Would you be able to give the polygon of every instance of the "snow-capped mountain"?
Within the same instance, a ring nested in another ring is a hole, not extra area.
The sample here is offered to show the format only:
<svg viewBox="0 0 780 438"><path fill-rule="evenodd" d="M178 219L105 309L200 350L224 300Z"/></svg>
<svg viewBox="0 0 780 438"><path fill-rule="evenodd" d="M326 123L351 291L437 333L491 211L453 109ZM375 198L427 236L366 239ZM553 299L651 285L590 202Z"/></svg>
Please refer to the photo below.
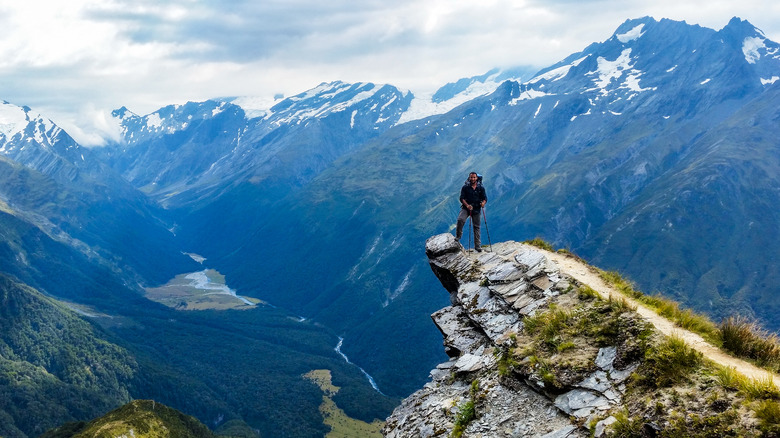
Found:
<svg viewBox="0 0 780 438"><path fill-rule="evenodd" d="M345 152L391 128L408 108L412 96L388 85L377 85L369 83L351 84L333 82L282 100L267 108L256 105L257 101L250 98L234 98L166 107L146 116L138 116L123 108L114 112L122 128L123 141L101 151L113 166L135 185L154 195L173 201L172 197L202 196L218 188L221 183L234 178L259 181L269 178L290 178L285 183L300 184L310 179Z"/></svg>
<svg viewBox="0 0 780 438"><path fill-rule="evenodd" d="M625 21L610 38L602 43L595 44L542 71L535 77L521 85L521 94L515 99L520 100L543 96L577 95L588 96L589 102L583 114L597 112L617 114L636 109L632 104L640 94L663 95L675 89L685 93L679 100L692 98L704 88L711 99L728 99L739 98L773 83L780 68L778 44L767 39L762 32L745 21L735 18L719 32L666 19L659 21L647 17L642 19Z"/></svg>
<svg viewBox="0 0 780 438"><path fill-rule="evenodd" d="M0 150L7 158L43 172L51 168L41 157L55 157L70 166L104 166L121 175L134 189L134 202L116 202L117 181L105 179L90 187L96 201L56 216L75 234L81 225L91 227L82 240L123 247L126 240L105 234L103 219L132 231L134 222L144 223L172 248L196 252L215 264L241 295L255 297L316 321L344 338L342 350L372 376L384 393L402 397L420 386L439 359L441 337L430 330L429 314L447 304L419 251L426 237L451 230L459 208L456 196L469 170L482 172L489 197L485 230L497 241L541 238L571 250L601 268L620 270L647 293L662 292L717 318L737 312L756 317L772 330L780 327L778 248L766 243L780 240L780 124L780 46L746 21L735 18L720 30L646 17L622 23L608 40L594 43L541 71L493 71L446 85L429 96L417 96L389 85L326 83L292 97L263 101L248 97L224 98L165 107L142 117L123 108L113 113L123 131L121 142L85 152L54 127L26 110L6 105L0 115ZM149 210L152 201L168 209L159 224L129 212ZM404 345L419 345L419 355L381 341L398 335L398 322L403 320ZM126 215L93 216L98 206L127 206ZM41 205L56 205L58 186L47 186ZM159 255L131 261L151 272ZM123 257L140 250L141 239L134 235L132 248L124 247ZM175 238L161 233L161 223L175 223Z"/></svg>
<svg viewBox="0 0 780 438"><path fill-rule="evenodd" d="M77 172L77 168L84 159L84 149L79 145L65 132L50 120L34 113L29 107L20 107L4 101L0 104L0 154L24 165L46 174L53 175L64 172L65 178L73 178Z"/></svg>

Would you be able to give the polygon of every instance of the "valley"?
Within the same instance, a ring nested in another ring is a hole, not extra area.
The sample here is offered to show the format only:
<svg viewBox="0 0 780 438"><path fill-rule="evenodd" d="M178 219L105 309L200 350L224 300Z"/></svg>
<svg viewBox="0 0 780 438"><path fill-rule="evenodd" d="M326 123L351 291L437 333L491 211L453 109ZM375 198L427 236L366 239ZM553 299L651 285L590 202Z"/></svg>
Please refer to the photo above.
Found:
<svg viewBox="0 0 780 438"><path fill-rule="evenodd" d="M446 359L430 315L449 304L427 262L423 244L429 236L451 231L458 212L457 193L470 170L484 175L492 241L543 238L605 269L619 271L645 291L659 292L717 320L737 313L774 332L780 328L780 248L769 243L780 240L780 124L780 81L780 46L747 22L736 17L719 30L645 16L620 23L613 35L537 72L498 70L443 86L429 101L389 84L328 82L260 109L232 96L166 106L142 116L123 107L111 113L118 132L104 146L87 148L28 107L3 102L0 125L0 280L3 303L0 327L1 377L0 436L27 438L63 423L90 419L134 399L152 399L197 418L215 432L227 424L260 436L321 437L346 421L372 425L429 380L429 371Z"/></svg>
<svg viewBox="0 0 780 438"><path fill-rule="evenodd" d="M235 291L229 288L225 282L225 277L215 270L211 269L190 273L178 275L167 283L159 287L145 288L145 296L151 300L178 310L207 310L248 309L263 302L256 299L252 300L236 295Z"/></svg>

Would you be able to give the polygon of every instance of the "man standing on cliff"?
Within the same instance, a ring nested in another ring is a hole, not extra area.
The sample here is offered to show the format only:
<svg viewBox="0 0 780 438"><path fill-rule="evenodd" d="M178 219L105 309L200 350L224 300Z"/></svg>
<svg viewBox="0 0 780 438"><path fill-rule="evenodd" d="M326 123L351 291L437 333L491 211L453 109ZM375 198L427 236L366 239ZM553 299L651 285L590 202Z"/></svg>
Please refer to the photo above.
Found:
<svg viewBox="0 0 780 438"><path fill-rule="evenodd" d="M466 183L461 189L460 197L461 209L460 213L457 219L456 230L456 240L460 241L466 221L470 217L473 225L475 249L477 252L481 252L481 238L480 231L481 209L486 204L487 200L486 193L476 172L471 172Z"/></svg>

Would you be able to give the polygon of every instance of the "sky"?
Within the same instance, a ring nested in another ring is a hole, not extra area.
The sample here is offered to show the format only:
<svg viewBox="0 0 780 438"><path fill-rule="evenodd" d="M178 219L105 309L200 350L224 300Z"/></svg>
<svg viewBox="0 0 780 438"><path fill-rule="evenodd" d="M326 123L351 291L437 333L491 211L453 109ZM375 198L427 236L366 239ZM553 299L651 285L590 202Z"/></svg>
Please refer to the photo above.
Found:
<svg viewBox="0 0 780 438"><path fill-rule="evenodd" d="M624 20L647 16L672 19L719 30L735 15L750 22L774 41L780 41L780 2L773 0L401 0L326 0L0 0L0 100L27 107L54 121L85 146L100 145L113 130L109 112L123 106L142 116L168 105L232 96L254 96L271 99L276 95L292 96L330 81L387 83L422 96L461 78L484 74L493 68L528 66L543 68L585 48L589 43L607 40Z"/></svg>

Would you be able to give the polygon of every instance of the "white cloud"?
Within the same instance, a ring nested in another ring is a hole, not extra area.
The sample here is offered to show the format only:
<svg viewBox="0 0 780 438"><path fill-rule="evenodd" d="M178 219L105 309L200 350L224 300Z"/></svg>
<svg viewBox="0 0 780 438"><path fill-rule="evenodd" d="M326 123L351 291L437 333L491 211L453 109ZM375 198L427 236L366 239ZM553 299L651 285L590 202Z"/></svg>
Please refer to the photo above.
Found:
<svg viewBox="0 0 780 438"><path fill-rule="evenodd" d="M780 7L767 0L724 1L628 0L619 3L602 0L482 0L381 1L239 0L228 2L201 0L175 0L161 3L153 0L25 0L0 5L0 98L33 108L63 125L80 126L85 138L96 138L111 131L96 117L84 117L84 111L109 111L124 105L137 114L147 114L165 105L225 96L296 94L325 81L389 83L421 94L462 77L482 74L494 67L525 65L547 67L593 42L606 40L623 21L648 15L657 19L669 18L718 29L736 15L761 28L769 39L780 40ZM94 126L79 125L91 119Z"/></svg>

